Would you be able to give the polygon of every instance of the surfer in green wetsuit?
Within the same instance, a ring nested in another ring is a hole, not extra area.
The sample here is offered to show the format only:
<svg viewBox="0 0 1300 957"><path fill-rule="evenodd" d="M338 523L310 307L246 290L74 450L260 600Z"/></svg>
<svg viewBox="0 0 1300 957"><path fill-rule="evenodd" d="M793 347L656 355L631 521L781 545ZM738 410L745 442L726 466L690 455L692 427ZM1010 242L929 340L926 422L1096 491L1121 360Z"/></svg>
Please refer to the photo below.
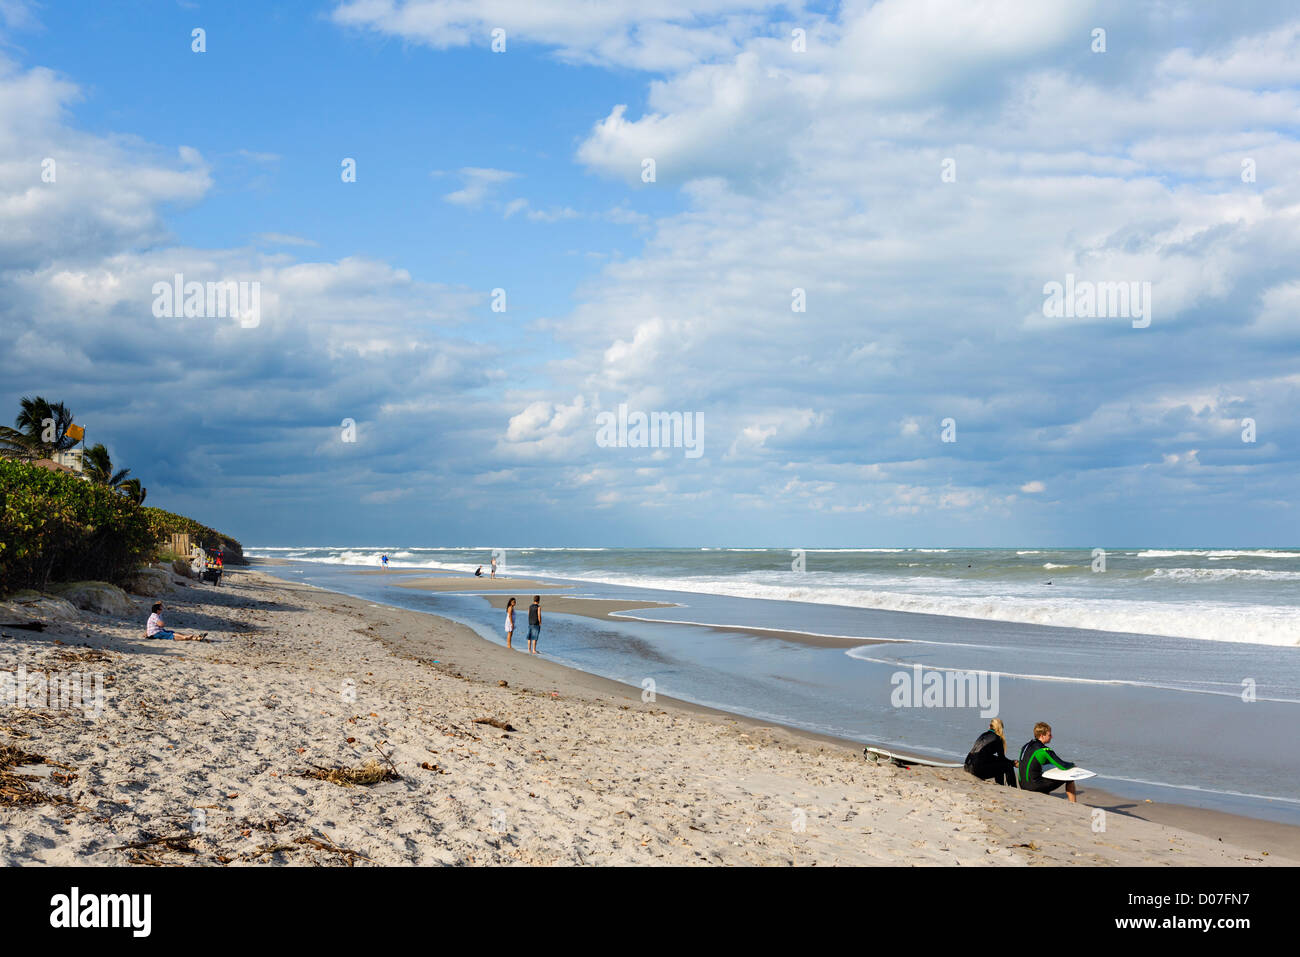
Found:
<svg viewBox="0 0 1300 957"><path fill-rule="evenodd" d="M1021 750L1019 764L1019 784L1022 789L1048 794L1065 782L1068 802L1077 802L1075 781L1061 782L1042 777L1046 768L1066 770L1073 768L1074 764L1064 761L1048 746L1052 739L1052 729L1046 722L1038 722L1034 728L1034 739L1024 745Z"/></svg>

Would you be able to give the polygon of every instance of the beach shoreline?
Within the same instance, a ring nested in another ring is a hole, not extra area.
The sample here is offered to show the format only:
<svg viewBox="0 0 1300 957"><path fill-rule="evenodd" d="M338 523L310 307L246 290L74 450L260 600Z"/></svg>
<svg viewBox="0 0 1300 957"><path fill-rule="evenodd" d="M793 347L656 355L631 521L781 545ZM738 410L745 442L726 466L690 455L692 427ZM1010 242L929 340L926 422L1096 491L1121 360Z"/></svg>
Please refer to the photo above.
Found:
<svg viewBox="0 0 1300 957"><path fill-rule="evenodd" d="M1178 827L1107 812L1100 832L1092 808L975 781L963 772L881 767L864 762L860 745L659 696L493 643L454 621L280 579L254 567L229 570L221 588L183 588L166 598L169 627L209 630L213 644L168 644L143 640L139 621L88 615L0 641L0 669L51 667L59 654L106 653L114 682L108 705L98 719L69 715L3 722L27 736L11 742L76 769L65 804L0 809L0 862L120 864L164 850L123 849L169 830L186 832L193 854L169 858L189 864L338 864L346 847L358 863L980 864L1263 865L1300 862L1300 829L1192 808L1148 807L1143 813L1176 815ZM370 761L390 765L397 780L349 788L304 776L314 767L356 767ZM475 722L485 716L512 726L508 732ZM202 810L202 832L185 827Z"/></svg>

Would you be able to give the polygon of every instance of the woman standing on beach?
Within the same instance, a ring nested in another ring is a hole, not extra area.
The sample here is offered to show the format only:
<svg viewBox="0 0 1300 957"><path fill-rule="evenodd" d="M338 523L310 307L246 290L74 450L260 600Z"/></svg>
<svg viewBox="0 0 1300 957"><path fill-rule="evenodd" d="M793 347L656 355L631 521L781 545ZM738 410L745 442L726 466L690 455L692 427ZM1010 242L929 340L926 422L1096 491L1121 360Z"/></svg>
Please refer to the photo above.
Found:
<svg viewBox="0 0 1300 957"><path fill-rule="evenodd" d="M507 641L507 648L511 650L513 632L515 629L515 620L514 622L516 598L512 597L508 601L506 608L505 630Z"/></svg>

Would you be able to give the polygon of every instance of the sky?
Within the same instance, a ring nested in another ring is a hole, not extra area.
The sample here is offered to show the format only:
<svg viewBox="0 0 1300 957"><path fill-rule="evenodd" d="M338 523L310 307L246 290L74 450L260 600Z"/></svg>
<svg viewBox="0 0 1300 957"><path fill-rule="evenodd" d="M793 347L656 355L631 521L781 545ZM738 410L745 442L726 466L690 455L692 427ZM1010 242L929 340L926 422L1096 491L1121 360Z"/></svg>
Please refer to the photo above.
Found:
<svg viewBox="0 0 1300 957"><path fill-rule="evenodd" d="M148 500L256 545L770 545L775 546L1296 545L1300 378L1300 9L1289 3L912 0L776 4L747 0L344 0L340 2L0 2L0 417L31 394L60 402L148 488ZM619 411L681 415L699 442L650 449L600 432ZM257 315L225 316L201 296L196 316L159 300L178 273L186 284L246 283ZM1054 311L1052 283L1080 298Z"/></svg>

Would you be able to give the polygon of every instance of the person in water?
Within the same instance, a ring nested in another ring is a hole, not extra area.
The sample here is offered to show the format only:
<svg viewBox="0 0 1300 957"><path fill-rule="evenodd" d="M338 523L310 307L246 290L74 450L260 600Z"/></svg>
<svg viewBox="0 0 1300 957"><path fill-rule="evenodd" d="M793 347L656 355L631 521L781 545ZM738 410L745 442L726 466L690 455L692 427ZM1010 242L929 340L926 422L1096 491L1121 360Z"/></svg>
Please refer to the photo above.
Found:
<svg viewBox="0 0 1300 957"><path fill-rule="evenodd" d="M512 649L512 638L515 627L515 611L516 599L512 596L508 601L506 608L506 616L504 628L506 636L508 649Z"/></svg>
<svg viewBox="0 0 1300 957"><path fill-rule="evenodd" d="M535 595L528 613L528 651L534 654L538 653L537 648L537 643L540 637L541 624L540 605L540 596Z"/></svg>
<svg viewBox="0 0 1300 957"><path fill-rule="evenodd" d="M1022 747L1018 764L1020 788L1046 794L1065 784L1068 802L1077 803L1075 781L1062 782L1043 777L1043 771L1050 768L1068 770L1076 766L1072 763L1064 761L1048 746L1052 740L1052 729L1046 722L1038 722L1034 728L1034 738Z"/></svg>
<svg viewBox="0 0 1300 957"><path fill-rule="evenodd" d="M981 780L993 780L1002 785L1015 786L1015 764L1006 757L1006 742L1003 723L999 718L993 718L988 729L978 737L966 758L964 766L966 770Z"/></svg>

